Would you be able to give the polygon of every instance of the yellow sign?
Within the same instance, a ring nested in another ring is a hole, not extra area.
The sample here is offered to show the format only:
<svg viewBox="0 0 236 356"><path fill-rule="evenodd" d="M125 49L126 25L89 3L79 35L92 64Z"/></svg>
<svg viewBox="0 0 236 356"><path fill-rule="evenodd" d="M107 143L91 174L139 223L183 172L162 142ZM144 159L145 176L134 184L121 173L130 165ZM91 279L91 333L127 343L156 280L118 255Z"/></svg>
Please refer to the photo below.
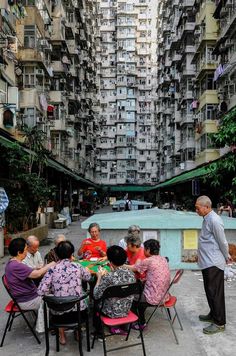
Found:
<svg viewBox="0 0 236 356"><path fill-rule="evenodd" d="M197 230L185 230L183 231L184 243L184 249L187 250L196 250L198 247L198 234Z"/></svg>

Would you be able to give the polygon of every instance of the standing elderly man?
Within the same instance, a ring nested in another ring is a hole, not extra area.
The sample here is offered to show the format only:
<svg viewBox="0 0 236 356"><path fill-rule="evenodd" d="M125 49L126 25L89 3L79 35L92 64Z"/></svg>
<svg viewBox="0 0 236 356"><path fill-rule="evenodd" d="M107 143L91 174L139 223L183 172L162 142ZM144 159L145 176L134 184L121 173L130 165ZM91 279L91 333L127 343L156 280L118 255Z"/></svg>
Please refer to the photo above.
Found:
<svg viewBox="0 0 236 356"><path fill-rule="evenodd" d="M37 237L33 235L27 237L26 241L27 245L27 254L25 258L22 262L28 266L34 269L38 269L42 268L44 264L43 261L43 260L39 251L39 241Z"/></svg>
<svg viewBox="0 0 236 356"><path fill-rule="evenodd" d="M225 330L226 319L225 310L224 281L224 271L225 265L230 259L228 248L228 243L225 236L224 227L222 220L212 209L212 203L209 197L205 196L201 196L196 200L195 208L198 215L203 217L202 227L199 240L198 255L198 264L202 272L205 292L210 310L207 315L199 315L200 321L209 322L209 326L203 328L203 333L208 334L214 334Z"/></svg>

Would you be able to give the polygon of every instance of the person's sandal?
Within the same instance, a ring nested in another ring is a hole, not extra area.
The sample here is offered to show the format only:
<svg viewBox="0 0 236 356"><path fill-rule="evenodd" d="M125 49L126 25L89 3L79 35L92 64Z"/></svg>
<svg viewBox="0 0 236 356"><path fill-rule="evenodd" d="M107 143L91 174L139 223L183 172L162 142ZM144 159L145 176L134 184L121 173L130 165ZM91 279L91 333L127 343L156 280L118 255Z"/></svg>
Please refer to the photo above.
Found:
<svg viewBox="0 0 236 356"><path fill-rule="evenodd" d="M209 327L203 328L203 333L206 334L210 335L225 331L225 325L217 325L213 323L208 326Z"/></svg>
<svg viewBox="0 0 236 356"><path fill-rule="evenodd" d="M134 325L133 323L131 327L134 331L135 330L139 331L141 328L142 331L146 329L147 328L147 324L145 323L146 324L141 324L139 325L138 323L134 323Z"/></svg>
<svg viewBox="0 0 236 356"><path fill-rule="evenodd" d="M111 334L118 335L128 336L127 335L128 333L124 330L120 328L116 327L111 327L110 330Z"/></svg>

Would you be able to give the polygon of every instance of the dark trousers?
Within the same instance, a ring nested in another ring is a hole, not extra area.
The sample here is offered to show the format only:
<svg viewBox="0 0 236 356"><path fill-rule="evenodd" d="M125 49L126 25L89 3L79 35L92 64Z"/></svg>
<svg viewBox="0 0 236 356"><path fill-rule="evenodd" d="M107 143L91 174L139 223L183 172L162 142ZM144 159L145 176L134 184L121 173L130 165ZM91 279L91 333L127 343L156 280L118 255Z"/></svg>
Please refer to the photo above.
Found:
<svg viewBox="0 0 236 356"><path fill-rule="evenodd" d="M139 320L141 325L144 325L146 322L145 316L145 312L147 308L148 307L153 306L147 302L145 297L143 293L139 302L138 302L134 300L131 309L134 313L139 315Z"/></svg>
<svg viewBox="0 0 236 356"><path fill-rule="evenodd" d="M224 284L224 271L214 266L202 270L204 286L205 291L210 310L210 314L215 324L220 325L225 325L226 323L225 307Z"/></svg>

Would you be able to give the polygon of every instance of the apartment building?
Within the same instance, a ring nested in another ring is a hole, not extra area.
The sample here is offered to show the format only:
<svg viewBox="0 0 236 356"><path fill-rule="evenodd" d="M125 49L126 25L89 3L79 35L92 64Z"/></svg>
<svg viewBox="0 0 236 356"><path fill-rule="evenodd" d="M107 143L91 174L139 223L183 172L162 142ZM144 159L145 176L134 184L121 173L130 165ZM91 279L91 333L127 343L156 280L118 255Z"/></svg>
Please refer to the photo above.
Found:
<svg viewBox="0 0 236 356"><path fill-rule="evenodd" d="M195 160L197 165L203 164L219 157L219 150L213 147L212 146L210 135L213 133L217 132L217 110L219 102L217 89L214 79L214 73L217 67L218 60L217 56L213 53L216 43L218 35L218 24L216 20L213 16L215 9L215 3L212 1L195 1L196 17L195 35L196 39L196 53L194 57L194 61L196 64L196 91L198 103L196 127L196 134L195 138L196 142L196 153Z"/></svg>
<svg viewBox="0 0 236 356"><path fill-rule="evenodd" d="M111 185L122 184L154 184L157 180L156 153L157 144L156 139L156 129L154 119L154 107L156 64L156 2L144 0L125 1L119 1L100 1L100 10L101 14L100 33L101 39L99 57L100 66L99 70L100 76L100 102L101 108L100 121L102 129L97 140L97 164L96 171L98 183Z"/></svg>
<svg viewBox="0 0 236 356"><path fill-rule="evenodd" d="M181 0L165 1L159 3L160 20L158 24L158 74L156 110L156 121L158 129L158 149L157 156L158 172L161 182L181 173L182 171L191 169L195 167L195 142L194 138L195 134L194 127L195 112L193 109L195 99L194 94L193 85L195 74L195 66L192 62L195 51L193 34L195 26L195 14L193 8L193 0L182 1Z"/></svg>
<svg viewBox="0 0 236 356"><path fill-rule="evenodd" d="M160 16L157 26L158 37L157 62L158 62L156 113L158 147L157 158L159 181L164 181L181 173L218 158L226 151L214 148L211 140L211 134L217 132L219 116L235 106L235 86L234 82L235 60L235 42L233 34L235 30L235 1L185 0L164 0L159 3L158 12Z"/></svg>
<svg viewBox="0 0 236 356"><path fill-rule="evenodd" d="M218 88L218 97L219 103L218 110L218 114L221 118L227 111L233 109L236 105L236 41L235 34L236 26L235 22L236 18L236 2L232 0L223 1L221 0L216 2L215 10L213 16L219 23L219 32L213 53L218 56L218 64L214 75L214 79L216 83L216 87Z"/></svg>
<svg viewBox="0 0 236 356"><path fill-rule="evenodd" d="M19 7L24 9L22 16L18 16L15 7L8 7L9 0L3 7L5 12L9 8L9 16L14 19L15 28L11 27L16 39L17 46L11 48L17 47L12 63L6 65L7 70L15 73L11 83L12 87L17 86L19 91L19 111L13 126L16 136L22 137L24 126L32 127L36 126L46 134L45 147L52 152L54 158L59 162L84 177L94 180L95 154L97 123L97 114L95 106L97 104L96 63L95 43L98 29L97 25L97 8L96 1L90 0L43 0L39 1L31 0L21 0Z"/></svg>
<svg viewBox="0 0 236 356"><path fill-rule="evenodd" d="M19 107L18 93L17 82L16 82L18 70L20 70L18 66L17 55L18 43L16 35L16 16L13 15L12 8L7 0L1 0L0 3L0 128L11 131L12 132L16 124L16 114ZM24 16L24 8L16 6L14 8L18 13L18 17Z"/></svg>

